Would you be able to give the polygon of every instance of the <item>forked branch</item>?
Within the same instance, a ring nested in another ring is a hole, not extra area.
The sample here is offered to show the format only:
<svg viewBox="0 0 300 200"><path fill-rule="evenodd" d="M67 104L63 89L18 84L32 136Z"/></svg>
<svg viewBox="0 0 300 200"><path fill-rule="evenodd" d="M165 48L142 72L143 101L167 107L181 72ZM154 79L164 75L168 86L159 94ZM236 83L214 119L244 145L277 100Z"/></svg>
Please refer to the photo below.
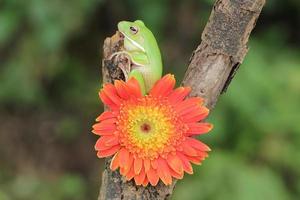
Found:
<svg viewBox="0 0 300 200"><path fill-rule="evenodd" d="M203 97L208 108L212 109L216 103L220 94L226 90L229 84L243 60L248 50L247 45L250 34L253 29L258 18L265 3L265 0L217 0L214 5L210 17L202 34L202 42L193 53L182 84L188 86L192 87L192 96L199 96ZM106 159L106 167L103 173L102 179L102 183L98 200L119 200L124 199L137 200L141 199L148 200L161 200L166 199L172 194L176 181L170 186L166 186L160 183L155 187L151 186L144 187L135 185L133 181L126 182L117 171L113 172L109 169L110 159ZM111 54L120 50L123 44L122 38L117 32L114 36L105 40L103 50L104 50L102 66L103 78L103 82L112 82L116 79L125 79L118 65L126 65L126 60L119 60L115 62L108 59Z"/></svg>

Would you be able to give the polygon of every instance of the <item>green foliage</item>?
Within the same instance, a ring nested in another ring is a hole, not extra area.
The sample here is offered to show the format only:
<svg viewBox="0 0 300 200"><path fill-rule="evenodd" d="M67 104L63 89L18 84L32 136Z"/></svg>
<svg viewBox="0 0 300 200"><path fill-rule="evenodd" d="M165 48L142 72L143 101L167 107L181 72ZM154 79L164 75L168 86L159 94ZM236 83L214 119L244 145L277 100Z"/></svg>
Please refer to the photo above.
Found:
<svg viewBox="0 0 300 200"><path fill-rule="evenodd" d="M66 175L62 175L61 177L57 178L54 177L52 180L41 178L43 177L37 177L33 174L26 175L21 175L17 177L14 181L7 183L0 188L6 189L6 192L0 190L0 194L1 200L10 199L41 199L45 200L58 199L70 199L74 200L85 199L86 193L86 186L82 178L77 175L72 174Z"/></svg>
<svg viewBox="0 0 300 200"><path fill-rule="evenodd" d="M79 63L78 58L70 57L66 64L64 61L67 56L64 49L70 37L77 36L80 32L80 28L84 27L85 19L89 17L89 13L93 12L94 6L100 2L92 1L77 0L72 3L57 0L49 2L50 1L31 0L33 1L4 1L4 11L0 15L0 48L8 54L9 58L1 58L1 65L2 67L0 77L1 86L0 95L0 102L18 101L15 103L35 104L44 103L47 97L42 87L43 81L52 82L59 74L59 73L67 67L69 63ZM81 69L80 65L79 69L75 66L72 70L74 74ZM11 42L15 43L13 47L9 46ZM68 74L64 74L64 76L73 76ZM80 77L87 79L87 77Z"/></svg>
<svg viewBox="0 0 300 200"><path fill-rule="evenodd" d="M278 200L283 200L288 199L288 193L277 174L267 168L259 166L254 166L244 161L244 159L233 155L230 153L221 153L222 150L217 149L213 153L201 167L196 167L195 176L189 176L177 185L174 196L174 199L179 199L200 200L204 199L221 200L227 199L250 200L254 199L261 200L267 199Z"/></svg>

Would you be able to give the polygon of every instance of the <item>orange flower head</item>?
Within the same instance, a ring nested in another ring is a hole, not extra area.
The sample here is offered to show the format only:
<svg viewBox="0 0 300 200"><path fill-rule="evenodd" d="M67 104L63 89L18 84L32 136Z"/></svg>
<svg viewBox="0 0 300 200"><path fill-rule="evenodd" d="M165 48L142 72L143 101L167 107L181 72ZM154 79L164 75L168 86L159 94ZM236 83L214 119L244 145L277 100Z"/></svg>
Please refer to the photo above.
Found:
<svg viewBox="0 0 300 200"><path fill-rule="evenodd" d="M116 80L114 84L105 84L99 95L104 104L108 106L109 110L104 112L96 119L97 123L93 127L93 133L101 136L96 143L95 148L100 158L113 156L110 166L111 170L120 169L120 173L128 180L134 179L136 184L146 186L150 183L153 187L160 181L169 186L172 182L172 178L182 179L185 172L191 174L194 172L190 163L199 164L209 155L210 148L203 143L193 137L193 136L206 133L212 129L212 125L208 123L199 122L207 117L209 110L203 105L203 99L199 97L186 98L190 91L190 87L181 87L174 89L175 83L175 79L173 75L168 74L156 82L148 95L143 96L138 83L136 79L132 78L126 82L122 81Z"/></svg>

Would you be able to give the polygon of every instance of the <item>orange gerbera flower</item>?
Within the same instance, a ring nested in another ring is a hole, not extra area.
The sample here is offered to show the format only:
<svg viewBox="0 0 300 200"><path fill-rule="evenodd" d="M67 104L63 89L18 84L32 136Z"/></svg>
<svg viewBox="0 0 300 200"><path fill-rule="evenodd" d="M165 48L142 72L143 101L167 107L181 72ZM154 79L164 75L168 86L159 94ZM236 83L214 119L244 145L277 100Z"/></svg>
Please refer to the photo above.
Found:
<svg viewBox="0 0 300 200"><path fill-rule="evenodd" d="M169 185L172 183L172 178L181 179L185 172L191 174L194 172L190 163L199 164L208 156L209 147L191 136L206 133L212 129L212 125L208 123L198 122L207 117L209 110L203 105L203 99L198 97L193 97L185 100L191 89L188 87L180 87L174 90L175 80L173 75L169 74L158 80L147 96L143 96L138 83L136 79L132 78L126 82L122 81L116 80L114 84L105 84L99 95L104 104L108 106L110 110L104 112L96 119L97 123L93 126L93 133L101 136L95 144L95 148L98 152L97 154L99 158L108 157L114 155L110 165L111 170L115 170L120 167L120 173L128 180L134 179L136 184L146 186L150 183L153 186L157 185L160 178L164 184Z"/></svg>

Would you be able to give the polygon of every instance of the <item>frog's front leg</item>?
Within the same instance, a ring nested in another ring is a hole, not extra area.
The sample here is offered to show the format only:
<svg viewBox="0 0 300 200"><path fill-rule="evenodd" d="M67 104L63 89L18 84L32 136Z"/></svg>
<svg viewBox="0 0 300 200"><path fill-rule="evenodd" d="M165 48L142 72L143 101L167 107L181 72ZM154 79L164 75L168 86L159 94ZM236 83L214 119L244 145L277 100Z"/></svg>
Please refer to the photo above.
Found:
<svg viewBox="0 0 300 200"><path fill-rule="evenodd" d="M141 70L149 66L149 61L148 56L143 52L137 51L133 51L129 53L131 54L130 55L132 63L131 70L129 75L129 79L131 77L135 77L139 83L143 95L145 95L147 91L146 92L146 88L143 74L142 74Z"/></svg>
<svg viewBox="0 0 300 200"><path fill-rule="evenodd" d="M128 63L127 66L124 67L124 65L118 65L124 74L126 82L128 79L128 78L132 77L136 78L140 85L143 96L147 92L146 90L144 78L142 74L138 69L141 68L147 67L149 64L149 60L146 54L142 52L136 51L129 51L131 52L125 51L119 51L121 52L117 52L111 55L109 59L112 59L113 57L117 57L115 58L119 60L120 56L124 56L128 59Z"/></svg>
<svg viewBox="0 0 300 200"><path fill-rule="evenodd" d="M116 52L112 54L109 58L109 60L113 59L115 57L116 61L117 60L123 59L123 57L127 59L127 60L126 64L123 64L119 63L118 66L122 71L125 77L126 82L127 81L129 77L129 74L131 70L131 67L132 59L129 53L125 51L118 51L120 52Z"/></svg>

